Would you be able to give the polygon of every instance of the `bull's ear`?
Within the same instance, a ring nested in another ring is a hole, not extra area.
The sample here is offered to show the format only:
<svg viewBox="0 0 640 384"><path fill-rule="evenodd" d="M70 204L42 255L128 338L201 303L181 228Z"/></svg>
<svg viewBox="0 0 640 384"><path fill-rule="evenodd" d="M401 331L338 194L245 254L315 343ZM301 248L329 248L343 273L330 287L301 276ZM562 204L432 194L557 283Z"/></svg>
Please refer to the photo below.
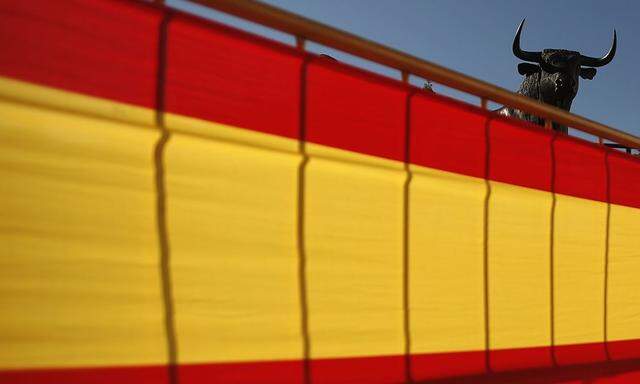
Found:
<svg viewBox="0 0 640 384"><path fill-rule="evenodd" d="M527 63L521 63L519 64L518 65L518 70L519 74L524 75L529 75L535 73L539 71L539 66L535 64Z"/></svg>
<svg viewBox="0 0 640 384"><path fill-rule="evenodd" d="M584 79L589 79L589 80L593 79L596 74L597 70L594 68L580 68L580 77Z"/></svg>

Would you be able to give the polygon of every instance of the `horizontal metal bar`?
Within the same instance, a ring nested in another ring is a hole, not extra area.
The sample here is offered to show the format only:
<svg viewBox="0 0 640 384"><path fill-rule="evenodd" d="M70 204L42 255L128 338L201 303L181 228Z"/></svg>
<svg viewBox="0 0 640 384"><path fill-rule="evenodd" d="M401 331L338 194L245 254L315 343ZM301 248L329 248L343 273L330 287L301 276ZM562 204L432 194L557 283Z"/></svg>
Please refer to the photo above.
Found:
<svg viewBox="0 0 640 384"><path fill-rule="evenodd" d="M452 70L391 48L275 7L253 0L191 0L194 2L230 14L312 41L415 75L431 80L452 88L475 95L488 100L516 108L590 134L632 147L640 147L640 138L630 134L546 104Z"/></svg>

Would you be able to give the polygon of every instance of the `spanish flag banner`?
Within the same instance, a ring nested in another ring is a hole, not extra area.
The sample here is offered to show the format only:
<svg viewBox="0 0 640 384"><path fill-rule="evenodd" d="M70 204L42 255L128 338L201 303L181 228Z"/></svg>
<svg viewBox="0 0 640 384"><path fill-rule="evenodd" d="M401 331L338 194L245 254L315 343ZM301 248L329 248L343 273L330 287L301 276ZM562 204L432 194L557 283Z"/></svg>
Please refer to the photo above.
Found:
<svg viewBox="0 0 640 384"><path fill-rule="evenodd" d="M122 0L0 1L0 383L162 383L385 384L417 382L634 383L640 380L640 160L624 153L512 119L242 31L143 2Z"/></svg>

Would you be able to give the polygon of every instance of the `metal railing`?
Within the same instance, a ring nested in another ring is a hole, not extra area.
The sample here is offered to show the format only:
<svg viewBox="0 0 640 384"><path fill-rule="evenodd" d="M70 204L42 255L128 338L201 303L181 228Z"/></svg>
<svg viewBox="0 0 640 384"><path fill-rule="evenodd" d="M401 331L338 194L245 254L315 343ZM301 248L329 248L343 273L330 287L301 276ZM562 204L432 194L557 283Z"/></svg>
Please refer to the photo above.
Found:
<svg viewBox="0 0 640 384"><path fill-rule="evenodd" d="M269 5L253 0L190 0L196 3L291 34L295 37L299 47L305 46L301 42L308 40L399 70L404 80L410 74L415 75L470 94L480 97L482 106L486 108L487 100L519 109L554 122L591 134L599 138L602 143L602 138L629 147L640 148L640 138L630 134L546 104L452 70L355 35Z"/></svg>

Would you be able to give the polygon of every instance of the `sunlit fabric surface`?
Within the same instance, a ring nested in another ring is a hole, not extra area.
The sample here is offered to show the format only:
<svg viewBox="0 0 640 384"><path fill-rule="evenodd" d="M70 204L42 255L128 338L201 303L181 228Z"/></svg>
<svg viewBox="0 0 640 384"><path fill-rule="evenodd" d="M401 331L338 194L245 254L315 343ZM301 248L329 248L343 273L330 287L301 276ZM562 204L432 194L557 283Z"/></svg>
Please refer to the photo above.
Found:
<svg viewBox="0 0 640 384"><path fill-rule="evenodd" d="M628 155L516 121L361 70L213 23L135 1L19 2L0 0L0 344L0 383L398 383L450 379L487 383L486 378L512 377L516 382L637 382L640 365L640 161Z"/></svg>

